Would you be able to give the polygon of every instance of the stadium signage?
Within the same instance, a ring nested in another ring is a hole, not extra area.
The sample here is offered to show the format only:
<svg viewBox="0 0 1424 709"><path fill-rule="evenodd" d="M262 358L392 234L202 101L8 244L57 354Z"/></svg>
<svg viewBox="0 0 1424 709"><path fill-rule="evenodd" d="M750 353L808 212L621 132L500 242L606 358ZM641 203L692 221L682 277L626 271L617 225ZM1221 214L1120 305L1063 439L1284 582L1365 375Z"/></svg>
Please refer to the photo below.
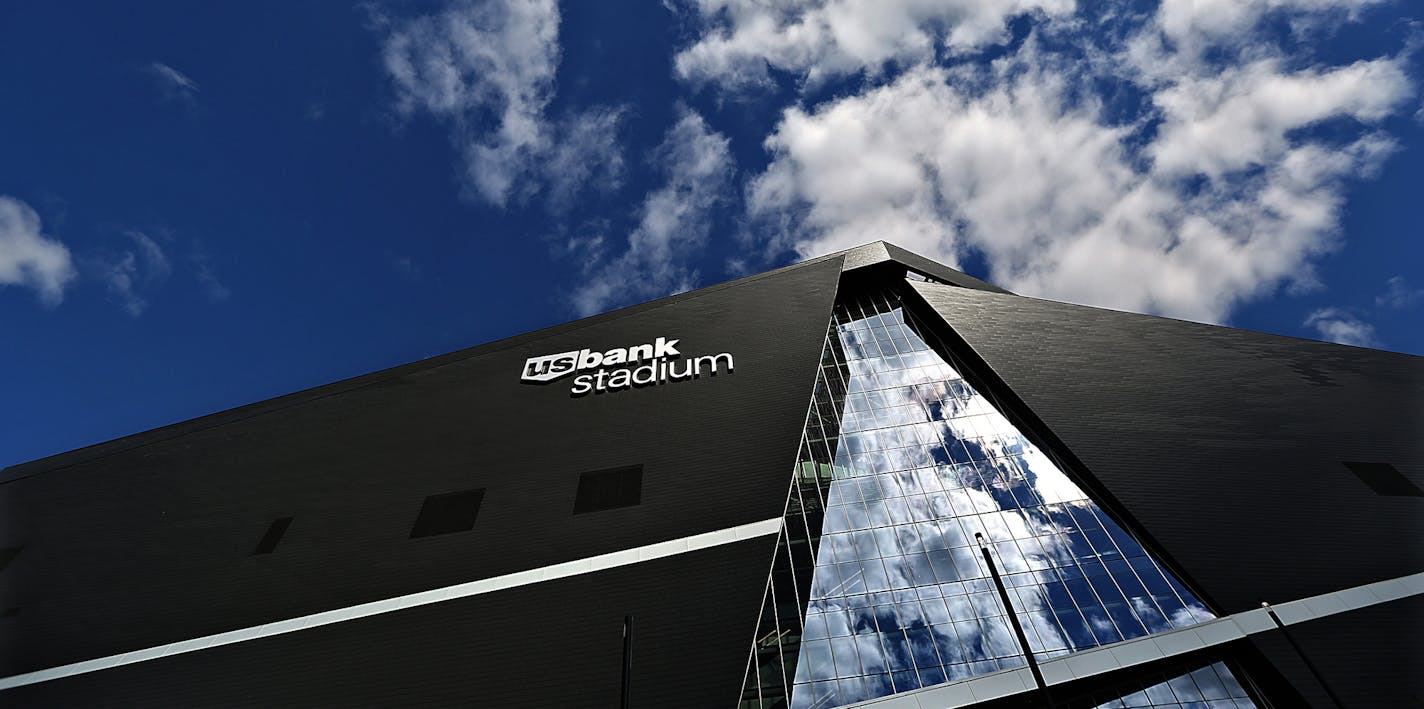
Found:
<svg viewBox="0 0 1424 709"><path fill-rule="evenodd" d="M693 379L706 375L715 375L720 371L732 372L734 367L733 356L729 353L684 358L678 348L680 340L658 337L654 342L628 347L619 347L601 351L584 349L528 358L521 374L521 381L533 383L548 383L573 374L571 396L581 396L591 393L603 393Z"/></svg>

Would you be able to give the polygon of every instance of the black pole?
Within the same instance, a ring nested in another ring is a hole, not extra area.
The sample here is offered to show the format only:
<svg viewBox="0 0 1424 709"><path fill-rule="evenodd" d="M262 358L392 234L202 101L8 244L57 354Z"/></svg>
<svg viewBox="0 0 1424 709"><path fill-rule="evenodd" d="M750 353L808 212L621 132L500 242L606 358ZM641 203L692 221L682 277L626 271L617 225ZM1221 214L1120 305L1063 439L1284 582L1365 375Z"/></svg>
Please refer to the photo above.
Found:
<svg viewBox="0 0 1424 709"><path fill-rule="evenodd" d="M1344 709L1345 705L1335 693L1318 669L1308 658L1288 630L1286 626L1279 618L1269 603L1262 599L1261 604L1282 634L1330 698L1337 708Z"/></svg>
<svg viewBox="0 0 1424 709"><path fill-rule="evenodd" d="M990 553L989 549L982 533L976 533L975 538L988 567L1013 629L1022 648L1029 667L1037 685L1044 698L1045 706L1051 709L1053 704L1050 692L1031 650L1025 633L1016 615L1013 605Z"/></svg>
<svg viewBox="0 0 1424 709"><path fill-rule="evenodd" d="M622 668L621 701L620 705L622 709L629 709L630 703L631 668L632 658L632 630L633 616L625 615L623 627L623 661Z"/></svg>

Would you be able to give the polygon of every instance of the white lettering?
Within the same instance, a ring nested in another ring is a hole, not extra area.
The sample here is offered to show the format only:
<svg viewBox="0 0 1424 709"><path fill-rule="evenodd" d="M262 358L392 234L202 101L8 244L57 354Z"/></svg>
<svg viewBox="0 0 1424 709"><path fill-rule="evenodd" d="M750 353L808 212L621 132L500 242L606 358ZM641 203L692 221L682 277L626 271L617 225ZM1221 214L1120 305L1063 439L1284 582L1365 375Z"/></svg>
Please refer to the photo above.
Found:
<svg viewBox="0 0 1424 709"><path fill-rule="evenodd" d="M633 370L632 375L633 384L637 386L643 386L654 383L657 378L658 367L656 362L640 366ZM644 374L647 376L639 376Z"/></svg>
<svg viewBox="0 0 1424 709"><path fill-rule="evenodd" d="M521 374L522 381L544 383L585 370L597 370L575 376L570 392L574 396L623 390L632 387L643 387L731 372L734 368L733 356L728 353L681 359L680 340L659 337L650 343L598 351L587 348L555 354L528 358ZM612 368L616 365L631 365L623 368Z"/></svg>
<svg viewBox="0 0 1424 709"><path fill-rule="evenodd" d="M578 357L578 369L587 369L597 367L602 364L603 355L601 353L585 349L581 351Z"/></svg>
<svg viewBox="0 0 1424 709"><path fill-rule="evenodd" d="M656 341L656 351L655 356L658 358L679 356L680 354L676 347L679 341L675 339L670 341L660 336Z"/></svg>
<svg viewBox="0 0 1424 709"><path fill-rule="evenodd" d="M654 346L650 344L644 344L630 348L628 361L630 362L651 359L655 358L654 351Z"/></svg>
<svg viewBox="0 0 1424 709"><path fill-rule="evenodd" d="M586 374L575 377L573 387L571 391L572 395L579 396L589 393L592 389L592 376Z"/></svg>
<svg viewBox="0 0 1424 709"><path fill-rule="evenodd" d="M557 379L571 372L576 368L579 352L575 351L530 358L526 362L524 372L521 378L527 381L546 382Z"/></svg>
<svg viewBox="0 0 1424 709"><path fill-rule="evenodd" d="M697 357L694 361L694 376L700 376L702 373L702 364L707 363L710 368L710 374L715 375L718 370L718 361L725 357L727 365L727 371L732 371L733 367L733 359L730 353L723 353L715 356L705 356Z"/></svg>

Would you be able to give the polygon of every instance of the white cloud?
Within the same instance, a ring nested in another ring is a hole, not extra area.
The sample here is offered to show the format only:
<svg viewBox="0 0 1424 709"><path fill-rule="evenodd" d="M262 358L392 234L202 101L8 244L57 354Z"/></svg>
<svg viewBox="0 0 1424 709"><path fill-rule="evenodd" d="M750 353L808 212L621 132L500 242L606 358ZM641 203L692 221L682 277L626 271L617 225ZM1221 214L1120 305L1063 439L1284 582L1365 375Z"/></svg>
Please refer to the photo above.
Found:
<svg viewBox="0 0 1424 709"><path fill-rule="evenodd" d="M1166 6L1117 45L1081 31L1080 22L1048 23L1012 52L990 64L916 65L885 84L808 109L790 107L766 142L773 161L748 187L749 239L762 241L773 255L788 248L808 257L883 238L953 264L974 253L985 258L993 281L1020 293L1220 323L1241 303L1284 286L1312 286L1314 259L1336 247L1346 182L1371 176L1395 146L1375 125L1407 104L1414 92L1400 58L1386 57L1330 68L1287 56L1249 26L1224 33L1202 19L1163 25L1173 9ZM1224 63L1175 49L1186 41L1246 60ZM1264 2L1255 19L1271 11L1296 12L1310 3ZM1120 100L1109 110L1102 95Z"/></svg>
<svg viewBox="0 0 1424 709"><path fill-rule="evenodd" d="M153 62L143 69L155 82L166 98L191 106L195 95L198 91L198 84L187 75L169 65L159 62Z"/></svg>
<svg viewBox="0 0 1424 709"><path fill-rule="evenodd" d="M456 2L438 14L415 18L390 34L384 48L384 64L398 91L398 109L404 116L422 110L454 123L461 134L474 134L479 123L493 116L498 128L485 134L462 135L469 179L475 190L487 201L502 206L507 202L519 178L533 167L535 156L545 150L549 139L543 114L553 94L558 58L558 9L553 0L531 2Z"/></svg>
<svg viewBox="0 0 1424 709"><path fill-rule="evenodd" d="M549 198L556 211L569 207L585 188L606 193L617 187L621 182L624 166L621 147L618 141L618 129L625 113L619 109L592 109L567 118L558 125L558 141L544 154L542 166L548 186Z"/></svg>
<svg viewBox="0 0 1424 709"><path fill-rule="evenodd" d="M24 202L7 196L0 195L0 286L21 286L34 289L42 302L48 305L55 305L62 301L65 288L77 276L68 248L58 240L43 233L39 215Z"/></svg>
<svg viewBox="0 0 1424 709"><path fill-rule="evenodd" d="M228 300L232 294L231 290L218 276L211 264L210 258L203 251L197 251L192 256L195 278L210 302L216 303Z"/></svg>
<svg viewBox="0 0 1424 709"><path fill-rule="evenodd" d="M523 200L548 186L556 204L562 204L586 185L601 189L618 183L622 165L615 140L621 111L596 109L555 120L546 115L556 89L555 81L560 55L558 42L559 12L554 0L457 0L440 12L408 20L391 30L383 47L383 62L397 92L397 112L406 118L424 112L449 125L452 137L463 158L464 180L476 197L500 208ZM583 149L576 171L558 171L568 166L570 151Z"/></svg>
<svg viewBox="0 0 1424 709"><path fill-rule="evenodd" d="M1160 173L1181 175L1200 174L1215 178L1238 170L1279 162L1292 148L1291 131L1332 118L1346 117L1365 122L1377 122L1396 110L1412 92L1408 79L1399 62L1389 59L1362 61L1327 71L1307 70L1289 73L1276 58L1211 75L1188 77L1155 93L1154 98L1166 121L1150 151Z"/></svg>
<svg viewBox="0 0 1424 709"><path fill-rule="evenodd" d="M1198 57L1207 47L1224 43L1240 45L1247 40L1263 17L1272 12L1288 14L1298 28L1307 27L1314 19L1333 18L1342 14L1346 20L1368 6L1379 4L1382 0L1163 0L1158 7L1156 23L1164 37L1171 41L1178 52Z"/></svg>
<svg viewBox="0 0 1424 709"><path fill-rule="evenodd" d="M880 0L872 3L841 0L698 0L693 3L703 33L692 45L679 52L674 63L680 77L697 82L709 81L735 87L767 80L767 66L803 75L813 84L830 77L867 72L877 75L891 64L907 65L934 59L939 52L959 53L999 43L1007 39L1009 19L1031 13L1059 17L1073 12L1075 0Z"/></svg>
<svg viewBox="0 0 1424 709"><path fill-rule="evenodd" d="M1365 347L1379 347L1374 327L1355 314L1345 309L1333 307L1329 307L1312 311L1303 323L1308 327L1313 327L1323 339L1341 344Z"/></svg>
<svg viewBox="0 0 1424 709"><path fill-rule="evenodd" d="M148 72L157 79L169 86L182 91L193 92L198 90L198 84L185 74L166 64L159 62L153 62L147 68Z"/></svg>
<svg viewBox="0 0 1424 709"><path fill-rule="evenodd" d="M733 169L728 139L713 130L695 113L685 111L656 151L655 160L665 171L663 184L646 196L639 213L639 224L629 236L627 249L617 257L601 258L596 252L602 248L601 239L587 244L595 253L584 284L570 298L581 316L601 312L614 306L688 290L697 285L698 274L686 266L687 261L704 247L709 235L712 211L724 198Z"/></svg>
<svg viewBox="0 0 1424 709"><path fill-rule="evenodd" d="M1401 309L1408 307L1424 299L1424 289L1413 288L1403 276L1394 276L1387 280L1387 291L1376 297L1375 302L1377 306Z"/></svg>
<svg viewBox="0 0 1424 709"><path fill-rule="evenodd" d="M111 297L128 315L138 318L148 307L147 292L166 281L171 273L171 265L166 254L155 240L140 231L127 231L126 235L132 243L131 247L100 261L102 277Z"/></svg>

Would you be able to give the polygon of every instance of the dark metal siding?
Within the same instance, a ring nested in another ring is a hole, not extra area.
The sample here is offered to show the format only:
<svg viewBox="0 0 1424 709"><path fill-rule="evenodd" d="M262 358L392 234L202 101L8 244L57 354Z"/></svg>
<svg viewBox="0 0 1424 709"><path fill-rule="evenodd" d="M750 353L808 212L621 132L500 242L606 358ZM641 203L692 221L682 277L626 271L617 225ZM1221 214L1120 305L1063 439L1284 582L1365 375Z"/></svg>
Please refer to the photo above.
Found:
<svg viewBox="0 0 1424 709"><path fill-rule="evenodd" d="M1415 596L1290 626L1289 633L1324 677L1346 708L1386 707L1409 708L1424 707L1424 664L1424 597ZM1334 708L1334 704L1304 662L1279 631L1253 636L1252 642L1274 661L1276 666L1313 706Z"/></svg>
<svg viewBox="0 0 1424 709"><path fill-rule="evenodd" d="M631 707L735 707L768 568L769 537L604 571L101 671L0 693L0 703L7 707L171 706L180 707L471 707L606 708L619 706L623 615L634 615Z"/></svg>
<svg viewBox="0 0 1424 709"><path fill-rule="evenodd" d="M620 311L21 466L0 487L0 546L25 546L0 576L0 607L22 609L0 623L0 676L28 671L599 554L780 516L839 275L840 259L828 259ZM524 358L587 347L598 349L641 344L660 336L680 339L683 356L731 352L737 361L734 374L572 399L569 377L543 386L520 383ZM633 464L644 465L641 506L572 516L579 473ZM409 539L411 525L428 494L485 488L477 522L471 532ZM535 618L519 638L547 650L549 663L585 662L558 650L549 619ZM274 553L252 557L251 551L275 517L295 518ZM697 611L727 621L748 643L756 620L712 604ZM775 538L767 537L755 587L744 590L755 613ZM680 580L686 585L718 583L726 568L700 568ZM727 697L736 693L741 674L731 678Z"/></svg>

